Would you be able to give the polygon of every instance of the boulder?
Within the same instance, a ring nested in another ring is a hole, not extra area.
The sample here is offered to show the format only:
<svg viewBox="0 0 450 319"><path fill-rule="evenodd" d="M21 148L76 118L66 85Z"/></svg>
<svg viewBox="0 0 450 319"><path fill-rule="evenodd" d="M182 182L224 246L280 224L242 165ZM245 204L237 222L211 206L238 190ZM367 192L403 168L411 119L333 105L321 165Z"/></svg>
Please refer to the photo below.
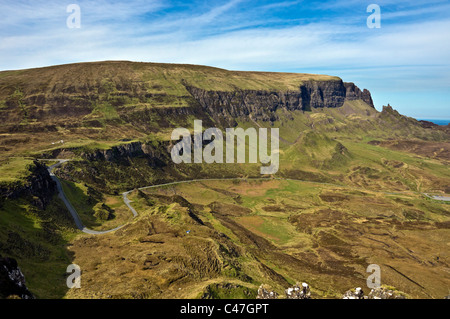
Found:
<svg viewBox="0 0 450 319"><path fill-rule="evenodd" d="M288 288L285 290L285 294L287 299L309 299L311 298L311 294L309 285L306 283L301 283L303 284L295 283L297 284L292 287Z"/></svg>
<svg viewBox="0 0 450 319"><path fill-rule="evenodd" d="M368 299L406 299L405 295L402 293L398 291L386 288L387 287L378 287L380 288L376 288L372 289L368 296Z"/></svg>
<svg viewBox="0 0 450 319"><path fill-rule="evenodd" d="M278 297L278 293L274 292L270 286L262 284L258 289L257 299L277 299Z"/></svg>
<svg viewBox="0 0 450 319"><path fill-rule="evenodd" d="M25 278L18 265L16 260L12 258L5 258L0 255L0 299L5 298L17 298L17 296L23 299L35 299L31 292L27 289L25 282Z"/></svg>
<svg viewBox="0 0 450 319"><path fill-rule="evenodd" d="M349 290L346 292L344 294L342 298L343 299L366 299L368 298L364 298L364 293L362 289L363 288L358 287L358 288L350 290Z"/></svg>
<svg viewBox="0 0 450 319"><path fill-rule="evenodd" d="M372 289L369 294L365 296L362 288L359 287L354 289L349 290L342 295L342 299L406 299L406 294L391 287L380 287Z"/></svg>

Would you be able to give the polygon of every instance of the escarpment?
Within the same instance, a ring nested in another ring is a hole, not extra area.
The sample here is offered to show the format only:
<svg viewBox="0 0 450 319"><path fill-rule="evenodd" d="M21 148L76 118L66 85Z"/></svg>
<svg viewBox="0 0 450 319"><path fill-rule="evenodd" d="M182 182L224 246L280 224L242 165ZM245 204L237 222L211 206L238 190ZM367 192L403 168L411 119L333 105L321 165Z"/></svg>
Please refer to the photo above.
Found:
<svg viewBox="0 0 450 319"><path fill-rule="evenodd" d="M344 82L344 85L346 89L346 100L362 100L369 105L374 108L374 106L372 98L370 93L369 90L365 89L364 88L362 92L354 83L350 82Z"/></svg>
<svg viewBox="0 0 450 319"><path fill-rule="evenodd" d="M289 110L296 110L309 111L313 108L334 108L341 107L346 100L362 100L372 107L374 107L370 92L365 89L362 91L353 83L345 83L340 80L329 80L325 81L307 81L300 85L298 91L278 91L256 90L212 91L205 90L192 86L186 86L186 88L195 99L215 120L224 123L233 124L235 118L250 116L255 120L272 121L276 121L277 117L275 113L278 109L283 108Z"/></svg>
<svg viewBox="0 0 450 319"><path fill-rule="evenodd" d="M50 201L53 195L56 191L56 184L51 178L46 166L35 160L28 168L30 172L29 176L25 180L9 183L4 183L0 184L0 196L4 199L12 199L22 197L31 197L34 205L42 209L44 209Z"/></svg>
<svg viewBox="0 0 450 319"><path fill-rule="evenodd" d="M81 157L89 161L106 161L127 164L130 159L138 157L147 158L151 167L161 167L166 165L165 163L169 162L169 157L170 155L168 151L169 143L158 142L152 144L148 144L140 142L133 142L130 143L114 146L108 149L102 150L97 150L89 152L82 152Z"/></svg>
<svg viewBox="0 0 450 319"><path fill-rule="evenodd" d="M245 72L231 71L203 66L141 63L122 61L106 61L108 62L82 63L26 70L2 72L0 80L0 119L5 124L0 129L0 133L34 132L57 132L59 128L69 129L80 128L98 129L109 125L118 126L130 123L137 129L143 131L157 131L161 128L186 125L183 119L191 116L205 121L209 118L224 125L234 125L236 118L270 121L277 121L277 109L310 111L314 108L339 108L346 101L359 99L374 107L369 90L361 90L352 83L346 83L337 77L297 73Z"/></svg>

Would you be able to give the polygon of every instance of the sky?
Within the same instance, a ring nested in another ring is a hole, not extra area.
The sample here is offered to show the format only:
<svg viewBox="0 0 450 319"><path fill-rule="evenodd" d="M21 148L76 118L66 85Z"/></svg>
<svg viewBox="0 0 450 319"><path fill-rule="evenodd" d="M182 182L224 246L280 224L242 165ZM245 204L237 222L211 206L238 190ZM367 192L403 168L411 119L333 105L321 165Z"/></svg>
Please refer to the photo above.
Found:
<svg viewBox="0 0 450 319"><path fill-rule="evenodd" d="M11 0L0 0L0 70L12 70L78 62L114 60L200 64L234 70L292 72L338 75L346 82L354 82L358 87L370 89L377 110L388 103L404 115L422 119L450 119L450 0L347 0L343 1L329 0L322 1L292 0L279 1L257 0L211 0L181 1L159 0L98 1L86 0L35 0L31 1ZM72 3L80 7L80 28L73 28L66 22L73 12L66 10ZM372 21L373 11L367 9L372 3L380 7L380 28L369 28L367 21Z"/></svg>

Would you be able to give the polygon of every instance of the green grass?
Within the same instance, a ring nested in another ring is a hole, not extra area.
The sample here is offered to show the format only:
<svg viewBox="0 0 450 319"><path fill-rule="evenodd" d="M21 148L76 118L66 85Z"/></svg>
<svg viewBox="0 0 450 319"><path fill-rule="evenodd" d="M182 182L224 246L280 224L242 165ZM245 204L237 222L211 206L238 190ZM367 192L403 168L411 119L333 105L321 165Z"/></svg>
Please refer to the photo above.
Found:
<svg viewBox="0 0 450 319"><path fill-rule="evenodd" d="M207 90L232 91L237 88L245 90L263 90L278 91L297 90L304 81L314 80L323 81L336 81L340 79L332 76L297 73L251 72L231 71L210 67L194 65L147 63L120 61L109 61L105 62L98 62L71 64L24 70L17 72L0 72L0 81L9 83L8 88L28 83L22 92L26 95L37 89L49 88L56 84L78 83L80 87L87 84L91 85L95 83L97 93L103 94L105 99L111 99L115 93L121 93L124 87L131 88L143 88L139 82L144 82L146 91L156 96L151 100L156 104L166 104L171 101L175 105L182 106L187 105L186 97L188 93L183 83ZM41 79L52 79L44 84ZM152 101L146 101L150 106ZM7 93L11 95L10 89ZM182 99L171 98L171 96Z"/></svg>
<svg viewBox="0 0 450 319"><path fill-rule="evenodd" d="M273 237L275 242L280 245L285 244L293 239L293 235L295 230L291 228L287 222L281 218L265 217L263 223L260 227L256 228L263 233L268 235L268 237Z"/></svg>
<svg viewBox="0 0 450 319"><path fill-rule="evenodd" d="M39 224L39 220L37 219L35 214L28 210L29 204L24 201L6 201L1 209L0 219L2 227L6 230L6 225L19 225L25 231L32 231L40 228ZM18 211L18 214L13 212Z"/></svg>
<svg viewBox="0 0 450 319"><path fill-rule="evenodd" d="M94 110L92 111L92 115L97 116L98 116L107 120L115 119L119 118L119 116L115 107L106 102L102 102L104 103L98 103L94 106Z"/></svg>
<svg viewBox="0 0 450 319"><path fill-rule="evenodd" d="M28 166L33 165L33 160L29 158L17 157L9 157L11 158L0 160L0 182L4 182L8 183L13 182L22 181L31 174Z"/></svg>
<svg viewBox="0 0 450 319"><path fill-rule="evenodd" d="M162 89L167 93L179 96L186 95L187 92L182 84L182 80L190 84L203 89L208 90L233 91L237 87L241 89L262 90L273 90L278 91L297 90L302 82L308 80L336 80L339 78L322 75L303 74L287 73L259 72L247 72L231 71L203 66L189 65L165 64L142 64L133 63L132 67L136 70L142 72L144 80L150 82L153 88L156 92Z"/></svg>
<svg viewBox="0 0 450 319"><path fill-rule="evenodd" d="M88 227L94 227L99 226L99 221L93 216L95 203L89 201L89 197L87 194L87 189L84 185L63 180L60 180L62 185L63 190L67 198L72 205L75 209L80 217L84 225Z"/></svg>
<svg viewBox="0 0 450 319"><path fill-rule="evenodd" d="M67 249L67 243L77 235L70 226L70 222L65 215L61 213L63 204L55 198L43 212L38 210L25 199L15 200L6 200L0 210L0 254L6 257L11 257L16 259L25 277L27 288L38 298L62 298L67 290L64 274L67 266L71 263L71 257Z"/></svg>

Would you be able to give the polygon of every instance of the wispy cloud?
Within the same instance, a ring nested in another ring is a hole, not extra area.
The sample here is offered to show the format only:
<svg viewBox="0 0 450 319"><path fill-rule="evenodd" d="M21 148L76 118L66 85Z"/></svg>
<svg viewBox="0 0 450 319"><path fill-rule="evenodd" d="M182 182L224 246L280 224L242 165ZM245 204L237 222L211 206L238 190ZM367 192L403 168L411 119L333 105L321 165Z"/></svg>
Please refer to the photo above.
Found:
<svg viewBox="0 0 450 319"><path fill-rule="evenodd" d="M285 1L272 3L264 5L261 8L265 10L270 10L274 9L285 8L295 6L300 4L304 1L302 0L298 0L296 1Z"/></svg>

